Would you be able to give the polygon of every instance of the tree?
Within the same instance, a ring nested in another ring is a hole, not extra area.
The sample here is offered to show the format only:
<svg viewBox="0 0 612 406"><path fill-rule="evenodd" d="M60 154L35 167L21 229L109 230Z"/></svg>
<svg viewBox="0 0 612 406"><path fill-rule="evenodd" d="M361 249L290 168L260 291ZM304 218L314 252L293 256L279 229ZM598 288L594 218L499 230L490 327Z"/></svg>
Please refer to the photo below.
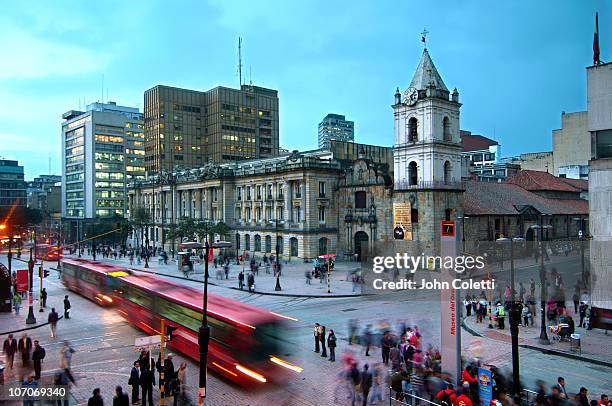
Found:
<svg viewBox="0 0 612 406"><path fill-rule="evenodd" d="M149 211L144 208L140 207L135 209L131 217L130 223L133 228L140 231L141 237L140 241L138 245L142 245L143 241L143 236L145 228L149 225L151 220L150 216Z"/></svg>

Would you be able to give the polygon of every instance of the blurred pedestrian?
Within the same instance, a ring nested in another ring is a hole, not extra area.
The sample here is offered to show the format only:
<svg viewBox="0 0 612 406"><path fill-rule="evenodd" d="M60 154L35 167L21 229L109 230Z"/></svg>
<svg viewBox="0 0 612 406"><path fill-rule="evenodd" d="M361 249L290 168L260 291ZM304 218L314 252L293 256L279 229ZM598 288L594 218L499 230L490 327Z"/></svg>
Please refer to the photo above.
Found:
<svg viewBox="0 0 612 406"><path fill-rule="evenodd" d="M365 356L370 356L369 352L372 340L371 326L369 323L365 328L363 334L364 343L366 347L365 350Z"/></svg>
<svg viewBox="0 0 612 406"><path fill-rule="evenodd" d="M63 346L60 350L60 368L70 370L71 368L72 354L74 354L75 350L71 347L68 340L64 340L64 342Z"/></svg>
<svg viewBox="0 0 612 406"><path fill-rule="evenodd" d="M320 325L319 323L315 323L313 333L314 331L315 350L313 350L317 353L321 352L320 351Z"/></svg>
<svg viewBox="0 0 612 406"><path fill-rule="evenodd" d="M372 375L369 371L369 365L365 364L362 371L361 376L361 382L362 402L363 406L367 406L368 400L368 396L373 384L373 379Z"/></svg>
<svg viewBox="0 0 612 406"><path fill-rule="evenodd" d="M155 377L153 371L145 366L141 372L140 379L140 384L142 388L142 406L146 406L147 402L147 397L149 406L153 406L153 398L152 400L153 387L155 384Z"/></svg>
<svg viewBox="0 0 612 406"><path fill-rule="evenodd" d="M249 292L253 292L254 290L255 280L254 273L252 272L250 272L247 277L247 281L248 289Z"/></svg>
<svg viewBox="0 0 612 406"><path fill-rule="evenodd" d="M139 368L140 366L138 361L135 361L131 370L130 377L127 384L132 386L132 404L137 404L139 401L140 377Z"/></svg>
<svg viewBox="0 0 612 406"><path fill-rule="evenodd" d="M327 341L327 345L329 348L329 359L331 362L335 362L335 351L337 340L333 329L330 329L329 336L328 334Z"/></svg>
<svg viewBox="0 0 612 406"><path fill-rule="evenodd" d="M15 313L18 317L20 309L21 305L21 297L15 292L13 296L13 305L15 312Z"/></svg>
<svg viewBox="0 0 612 406"><path fill-rule="evenodd" d="M244 286L244 271L240 271L239 276L238 274L239 289L242 290Z"/></svg>
<svg viewBox="0 0 612 406"><path fill-rule="evenodd" d="M326 330L325 326L321 325L320 328L320 337L319 335L321 346L321 357L327 357L326 342Z"/></svg>
<svg viewBox="0 0 612 406"><path fill-rule="evenodd" d="M31 357L32 345L32 341L27 335L27 333L23 333L23 334L19 341L18 346L18 350L21 355L22 365L24 368L29 366L30 361Z"/></svg>
<svg viewBox="0 0 612 406"><path fill-rule="evenodd" d="M174 394L174 405L176 406L178 400L180 399L182 404L189 404L188 392L187 383L187 362L182 362L179 368L176 372L176 390Z"/></svg>
<svg viewBox="0 0 612 406"><path fill-rule="evenodd" d="M41 292L41 299L43 308L46 308L46 303L48 295L46 288L43 288Z"/></svg>
<svg viewBox="0 0 612 406"><path fill-rule="evenodd" d="M34 389L38 387L38 381L32 375L28 375L28 376L27 380L23 381L21 386L27 388L34 388ZM24 400L23 403L24 406L34 406L34 400Z"/></svg>
<svg viewBox="0 0 612 406"><path fill-rule="evenodd" d="M64 302L63 300L64 310L64 317L65 319L69 319L69 312L71 308L71 304L68 295L65 295Z"/></svg>
<svg viewBox="0 0 612 406"><path fill-rule="evenodd" d="M33 363L34 365L35 377L38 381L41 376L41 371L43 359L45 358L46 353L43 347L40 345L38 340L34 340L34 350L32 356Z"/></svg>
<svg viewBox="0 0 612 406"><path fill-rule="evenodd" d="M92 393L92 397L90 397L88 401L87 406L103 406L104 404L103 399L100 393L100 388L95 388Z"/></svg>
<svg viewBox="0 0 612 406"><path fill-rule="evenodd" d="M3 344L3 351L5 355L6 364L9 369L13 369L14 356L17 351L17 341L14 339L12 334L9 334L7 340L6 338Z"/></svg>
<svg viewBox="0 0 612 406"><path fill-rule="evenodd" d="M115 391L116 395L113 399L113 406L129 406L129 403L130 405L128 394L124 393L121 386L117 386ZM115 257L116 255L116 250L115 252Z"/></svg>
<svg viewBox="0 0 612 406"><path fill-rule="evenodd" d="M59 315L58 314L55 310L55 308L52 308L52 309L48 316L48 321L51 331L51 338L56 338L56 335L57 323L59 319Z"/></svg>

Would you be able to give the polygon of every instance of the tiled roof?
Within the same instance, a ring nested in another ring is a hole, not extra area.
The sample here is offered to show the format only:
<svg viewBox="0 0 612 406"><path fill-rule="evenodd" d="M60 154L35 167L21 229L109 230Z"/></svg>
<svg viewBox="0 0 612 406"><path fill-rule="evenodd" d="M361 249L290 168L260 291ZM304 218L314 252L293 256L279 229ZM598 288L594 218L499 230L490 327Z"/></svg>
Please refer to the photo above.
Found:
<svg viewBox="0 0 612 406"><path fill-rule="evenodd" d="M479 135L461 132L461 143L463 152L481 150L488 150L489 146L498 145L498 142L489 138Z"/></svg>
<svg viewBox="0 0 612 406"><path fill-rule="evenodd" d="M531 206L541 213L545 214L568 215L582 214L589 215L588 201L581 199L554 199L546 198L531 192L515 184L471 181L467 181L464 196L464 208L466 216L489 215L518 215L523 206Z"/></svg>
<svg viewBox="0 0 612 406"><path fill-rule="evenodd" d="M561 178L558 178L562 181L566 183L583 191L588 191L588 180L582 179Z"/></svg>
<svg viewBox="0 0 612 406"><path fill-rule="evenodd" d="M572 185L561 178L559 178L547 172L531 170L521 170L516 174L506 179L506 182L517 185L527 190L534 191L559 191L580 193L583 189Z"/></svg>

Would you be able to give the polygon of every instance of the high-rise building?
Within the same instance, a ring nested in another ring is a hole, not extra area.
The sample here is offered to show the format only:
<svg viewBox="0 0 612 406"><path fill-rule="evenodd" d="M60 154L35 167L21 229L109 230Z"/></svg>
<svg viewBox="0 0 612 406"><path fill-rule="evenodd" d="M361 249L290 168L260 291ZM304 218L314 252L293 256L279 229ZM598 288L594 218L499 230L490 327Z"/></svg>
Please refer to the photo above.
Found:
<svg viewBox="0 0 612 406"><path fill-rule="evenodd" d="M59 214L61 211L61 175L41 175L27 182L27 205L29 208L38 209L48 214Z"/></svg>
<svg viewBox="0 0 612 406"><path fill-rule="evenodd" d="M612 310L612 301L610 297L610 291L612 285L612 211L610 200L612 193L612 118L610 114L612 110L612 63L602 63L587 67L587 123L591 138L591 147L592 155L589 164L589 218L593 219L589 224L589 230L592 238L590 242L591 282L591 295L592 307L602 309ZM604 311L597 310L598 327L606 324Z"/></svg>
<svg viewBox="0 0 612 406"><path fill-rule="evenodd" d="M146 169L148 173L171 172L176 170L200 167L207 163L220 163L246 159L278 156L279 139L278 91L250 85L242 85L240 89L217 87L207 91L198 91L158 85L146 91L144 95L144 101Z"/></svg>
<svg viewBox="0 0 612 406"><path fill-rule="evenodd" d="M18 161L0 159L0 208L14 206L21 206L25 207L27 202L27 196L26 191L27 185L24 179L24 167L18 164Z"/></svg>
<svg viewBox="0 0 612 406"><path fill-rule="evenodd" d="M330 113L318 124L318 148L329 148L329 140L352 142L354 141L354 122L346 120L345 115L333 114Z"/></svg>
<svg viewBox="0 0 612 406"><path fill-rule="evenodd" d="M122 216L126 215L126 187L132 180L144 180L144 123L142 115L137 108L118 106L113 102L106 103L93 103L88 105L85 112L72 110L63 114L62 135L62 217L77 219Z"/></svg>

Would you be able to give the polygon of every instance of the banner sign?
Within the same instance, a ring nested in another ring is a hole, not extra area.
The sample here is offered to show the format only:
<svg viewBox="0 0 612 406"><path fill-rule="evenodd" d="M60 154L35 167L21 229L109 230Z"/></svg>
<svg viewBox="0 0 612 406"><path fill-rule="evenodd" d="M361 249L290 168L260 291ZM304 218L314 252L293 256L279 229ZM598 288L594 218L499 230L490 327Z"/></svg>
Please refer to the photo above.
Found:
<svg viewBox="0 0 612 406"><path fill-rule="evenodd" d="M412 240L411 208L411 204L408 202L393 202L393 223L394 227L393 232L393 238L397 240Z"/></svg>

